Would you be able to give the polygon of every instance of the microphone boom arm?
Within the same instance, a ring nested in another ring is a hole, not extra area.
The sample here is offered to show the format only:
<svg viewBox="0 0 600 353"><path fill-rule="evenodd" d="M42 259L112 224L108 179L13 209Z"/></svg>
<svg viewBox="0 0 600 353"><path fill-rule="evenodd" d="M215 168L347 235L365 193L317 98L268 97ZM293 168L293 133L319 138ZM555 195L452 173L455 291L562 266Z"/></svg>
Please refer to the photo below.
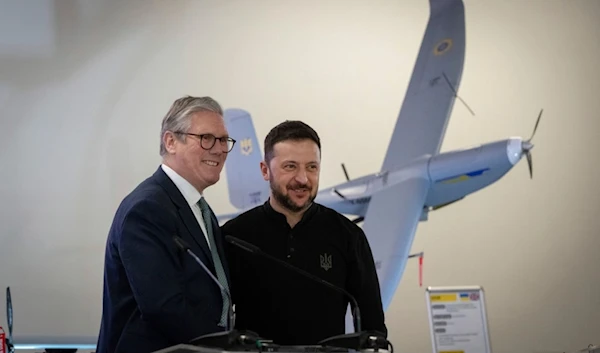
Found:
<svg viewBox="0 0 600 353"><path fill-rule="evenodd" d="M212 279L217 285L220 289L222 293L226 294L229 300L228 315L228 324L227 331L232 330L235 326L235 316L232 299L230 293L221 285L219 281L206 266L189 247L180 237L174 236L173 238L178 247L190 255L205 271Z"/></svg>

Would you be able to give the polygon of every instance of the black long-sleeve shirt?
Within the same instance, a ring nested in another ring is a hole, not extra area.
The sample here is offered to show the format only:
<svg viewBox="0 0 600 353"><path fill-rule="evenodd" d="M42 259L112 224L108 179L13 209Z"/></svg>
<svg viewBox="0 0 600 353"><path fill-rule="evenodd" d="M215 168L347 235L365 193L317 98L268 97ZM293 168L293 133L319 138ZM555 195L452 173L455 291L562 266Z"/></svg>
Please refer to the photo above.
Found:
<svg viewBox="0 0 600 353"><path fill-rule="evenodd" d="M315 203L306 211L301 221L292 228L288 224L284 215L275 211L268 202L242 214L223 225L221 234L234 236L257 246L263 251L292 265L304 270L348 291L356 298L361 314L362 330L375 330L387 335L380 293L380 288L370 247L362 229L342 215L331 209ZM320 340L336 335L345 333L345 317L349 299L345 295L301 275L269 259L251 254L227 243L226 249L231 275L233 301L236 306L236 329L255 331L262 337L283 345L317 344Z"/></svg>

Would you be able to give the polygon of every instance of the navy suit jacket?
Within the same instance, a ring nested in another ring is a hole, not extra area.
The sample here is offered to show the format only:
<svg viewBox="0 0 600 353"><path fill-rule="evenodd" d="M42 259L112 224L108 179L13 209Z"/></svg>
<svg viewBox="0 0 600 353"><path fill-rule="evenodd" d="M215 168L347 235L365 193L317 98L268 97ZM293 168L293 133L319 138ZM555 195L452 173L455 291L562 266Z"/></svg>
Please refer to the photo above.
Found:
<svg viewBox="0 0 600 353"><path fill-rule="evenodd" d="M191 249L210 270L216 275L210 249L199 225L187 202L174 183L160 167L153 175L144 181L123 200L117 211L110 229L106 246L104 277L103 312L96 353L147 353L180 343L186 343L199 336L223 330L219 325L223 300L218 286L191 256L178 249L172 236L180 236L190 245ZM212 219L215 239L228 279L229 271L223 253L223 244L217 220L213 212Z"/></svg>

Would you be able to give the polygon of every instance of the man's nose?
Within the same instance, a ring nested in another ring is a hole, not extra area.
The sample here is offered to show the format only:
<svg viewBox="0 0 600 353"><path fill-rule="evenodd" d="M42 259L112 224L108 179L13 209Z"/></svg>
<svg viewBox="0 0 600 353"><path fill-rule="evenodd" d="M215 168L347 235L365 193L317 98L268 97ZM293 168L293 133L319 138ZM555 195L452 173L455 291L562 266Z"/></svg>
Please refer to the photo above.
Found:
<svg viewBox="0 0 600 353"><path fill-rule="evenodd" d="M224 153L223 150L222 146L219 143L219 141L215 141L215 143L211 149L208 151L212 154L219 155Z"/></svg>
<svg viewBox="0 0 600 353"><path fill-rule="evenodd" d="M302 170L299 170L295 177L296 181L300 183L305 184L308 182L308 179L306 171Z"/></svg>

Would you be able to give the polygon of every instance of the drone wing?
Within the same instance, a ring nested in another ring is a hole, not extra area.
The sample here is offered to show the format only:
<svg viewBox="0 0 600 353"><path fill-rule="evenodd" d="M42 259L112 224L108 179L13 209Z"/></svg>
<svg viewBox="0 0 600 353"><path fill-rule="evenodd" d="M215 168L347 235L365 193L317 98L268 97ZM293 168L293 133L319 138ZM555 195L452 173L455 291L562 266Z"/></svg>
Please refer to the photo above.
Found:
<svg viewBox="0 0 600 353"><path fill-rule="evenodd" d="M464 6L461 0L430 0L430 16L403 104L400 110L382 166L382 172L389 172L405 166L423 156L438 154L440 149L462 74L465 48L465 29ZM401 183L385 188L371 198L365 215L363 227L372 249L379 277L384 308L388 307L402 277L430 185L427 173L423 170Z"/></svg>
<svg viewBox="0 0 600 353"><path fill-rule="evenodd" d="M375 262L379 279L384 310L388 307L403 273L411 248L415 234L422 212L424 202L430 185L429 178L417 176L383 190L372 196L364 221L363 229L368 238Z"/></svg>
<svg viewBox="0 0 600 353"><path fill-rule="evenodd" d="M430 0L430 15L428 23L403 104L400 110L382 166L382 171L391 171L423 155L436 155L440 149L462 75L465 49L465 31L464 6L461 0Z"/></svg>

